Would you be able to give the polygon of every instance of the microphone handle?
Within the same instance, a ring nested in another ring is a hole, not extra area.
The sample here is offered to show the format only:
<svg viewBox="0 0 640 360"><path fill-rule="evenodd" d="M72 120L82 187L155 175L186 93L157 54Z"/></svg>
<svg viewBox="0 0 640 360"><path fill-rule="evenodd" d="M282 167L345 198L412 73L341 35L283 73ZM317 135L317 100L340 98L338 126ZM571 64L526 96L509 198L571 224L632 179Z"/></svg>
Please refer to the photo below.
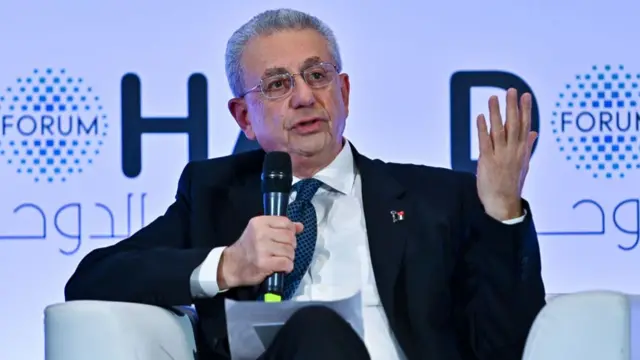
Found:
<svg viewBox="0 0 640 360"><path fill-rule="evenodd" d="M287 208L289 200L289 193L271 192L263 194L263 205L264 215L273 216L286 216ZM265 291L264 298L265 302L280 302L284 293L284 272L278 272L269 276L265 281Z"/></svg>
<svg viewBox="0 0 640 360"><path fill-rule="evenodd" d="M289 193L274 192L270 192L263 194L263 207L264 215L275 216L286 216L287 209L289 200Z"/></svg>

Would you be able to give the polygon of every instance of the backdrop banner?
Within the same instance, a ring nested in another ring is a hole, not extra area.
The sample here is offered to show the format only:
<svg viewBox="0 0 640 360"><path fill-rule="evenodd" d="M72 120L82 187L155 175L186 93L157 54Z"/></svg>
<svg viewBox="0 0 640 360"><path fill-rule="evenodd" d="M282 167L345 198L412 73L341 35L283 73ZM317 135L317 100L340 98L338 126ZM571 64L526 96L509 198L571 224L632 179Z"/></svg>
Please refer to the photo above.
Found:
<svg viewBox="0 0 640 360"><path fill-rule="evenodd" d="M389 161L425 164L474 172L477 153L475 116L487 110L488 96L498 94L504 106L505 89L512 86L534 95L534 128L540 131L525 189L540 236L544 279L548 293L563 293L591 289L608 289L639 293L640 281L630 274L640 272L640 159L640 114L640 56L635 25L640 2L611 0L606 6L595 0L518 2L509 0L433 2L399 0L391 3L382 0L301 2L244 0L239 7L234 2L194 0L181 3L144 0L79 1L3 0L1 8L2 62L0 73L0 359L43 359L44 350L43 311L47 305L64 301L64 285L83 256L93 249L119 242L162 214L174 199L179 175L188 161L220 156L255 146L242 137L226 106L231 94L224 72L224 53L228 38L240 26L262 10L288 6L314 14L333 28L340 44L345 72L350 74L352 93L346 135L364 155Z"/></svg>

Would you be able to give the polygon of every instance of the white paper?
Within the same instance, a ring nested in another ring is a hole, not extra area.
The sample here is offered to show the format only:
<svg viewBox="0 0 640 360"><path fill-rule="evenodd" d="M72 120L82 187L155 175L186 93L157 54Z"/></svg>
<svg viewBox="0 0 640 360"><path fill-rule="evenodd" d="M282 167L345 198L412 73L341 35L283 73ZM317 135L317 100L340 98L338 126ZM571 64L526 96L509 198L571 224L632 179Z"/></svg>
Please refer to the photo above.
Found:
<svg viewBox="0 0 640 360"><path fill-rule="evenodd" d="M343 317L353 328L358 335L364 340L364 329L362 317L362 305L361 292L359 291L352 296L332 301L285 301L277 303L267 303L259 301L236 301L229 299L225 300L226 319L231 356L232 360L255 360L265 351L282 325L297 311L305 307L313 305L320 305L330 308Z"/></svg>

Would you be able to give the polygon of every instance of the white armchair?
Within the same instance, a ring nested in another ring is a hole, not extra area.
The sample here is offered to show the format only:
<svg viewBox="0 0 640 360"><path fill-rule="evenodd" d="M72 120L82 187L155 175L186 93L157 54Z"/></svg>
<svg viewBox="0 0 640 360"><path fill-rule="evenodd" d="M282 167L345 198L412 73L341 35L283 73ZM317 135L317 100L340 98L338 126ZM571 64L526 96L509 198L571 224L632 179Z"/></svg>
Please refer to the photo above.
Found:
<svg viewBox="0 0 640 360"><path fill-rule="evenodd" d="M73 301L48 306L45 310L45 360L196 360L196 349L193 325L196 319L195 310L181 307L170 310L154 306L131 303L98 301Z"/></svg>
<svg viewBox="0 0 640 360"><path fill-rule="evenodd" d="M75 301L48 306L45 310L45 360L196 360L193 326L196 318L192 309L176 307L175 312L153 306L128 303L92 301ZM530 332L522 360L640 360L640 297L611 292L583 292L550 297L546 306L537 317Z"/></svg>
<svg viewBox="0 0 640 360"><path fill-rule="evenodd" d="M563 295L547 297L547 304L538 315L530 330L522 360L640 360L640 297L605 291L589 291Z"/></svg>

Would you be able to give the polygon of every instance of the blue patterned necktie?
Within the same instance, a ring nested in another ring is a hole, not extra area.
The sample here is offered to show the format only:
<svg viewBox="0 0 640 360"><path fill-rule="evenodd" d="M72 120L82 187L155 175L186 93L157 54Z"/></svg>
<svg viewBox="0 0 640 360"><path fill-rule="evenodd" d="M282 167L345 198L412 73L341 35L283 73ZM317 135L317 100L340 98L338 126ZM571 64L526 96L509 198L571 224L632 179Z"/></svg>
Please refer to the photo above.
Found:
<svg viewBox="0 0 640 360"><path fill-rule="evenodd" d="M307 271L312 260L316 244L317 234L317 219L315 209L311 202L311 200L323 182L316 179L305 179L300 181L293 186L293 190L297 192L295 200L287 207L287 216L291 221L302 223L304 227L303 231L297 235L297 246L295 251L294 266L294 270L290 273L285 275L284 284L284 299L291 299L295 293L300 282Z"/></svg>

